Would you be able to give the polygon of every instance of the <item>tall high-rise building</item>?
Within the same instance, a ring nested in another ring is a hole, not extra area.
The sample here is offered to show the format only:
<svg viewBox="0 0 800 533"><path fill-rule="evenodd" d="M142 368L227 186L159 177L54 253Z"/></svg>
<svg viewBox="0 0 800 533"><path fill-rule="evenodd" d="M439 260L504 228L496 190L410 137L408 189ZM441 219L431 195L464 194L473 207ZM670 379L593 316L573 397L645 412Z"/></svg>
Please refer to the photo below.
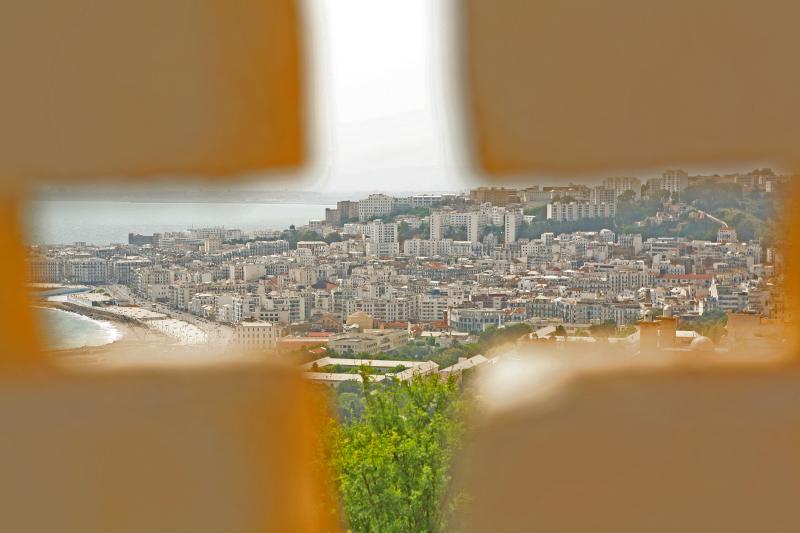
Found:
<svg viewBox="0 0 800 533"><path fill-rule="evenodd" d="M516 212L507 212L504 217L504 236L506 245L516 242L517 236L517 230L521 220L521 215Z"/></svg>
<svg viewBox="0 0 800 533"><path fill-rule="evenodd" d="M480 243L480 212L469 212L467 215L467 232L468 240L473 243Z"/></svg>
<svg viewBox="0 0 800 533"><path fill-rule="evenodd" d="M441 240L443 236L444 215L438 212L433 212L430 216L430 239L435 240Z"/></svg>
<svg viewBox="0 0 800 533"><path fill-rule="evenodd" d="M627 191L633 191L635 199L639 197L641 193L641 182L639 178L633 177L610 177L604 179L602 183L604 187L614 190L615 195L614 200Z"/></svg>
<svg viewBox="0 0 800 533"><path fill-rule="evenodd" d="M602 203L615 203L617 195L614 189L604 186L596 186L598 187L593 187L590 193L590 199L591 203L597 204Z"/></svg>
<svg viewBox="0 0 800 533"><path fill-rule="evenodd" d="M370 194L367 198L363 199L358 202L358 216L360 221L366 221L375 217L385 216L391 214L395 207L395 198L384 194Z"/></svg>
<svg viewBox="0 0 800 533"><path fill-rule="evenodd" d="M662 176L661 189L669 192L678 194L688 187L688 173L682 170L666 170Z"/></svg>
<svg viewBox="0 0 800 533"><path fill-rule="evenodd" d="M366 230L365 234L368 238L366 250L368 256L395 256L399 254L398 231L398 225L395 223L386 224L379 220L375 220L366 225Z"/></svg>

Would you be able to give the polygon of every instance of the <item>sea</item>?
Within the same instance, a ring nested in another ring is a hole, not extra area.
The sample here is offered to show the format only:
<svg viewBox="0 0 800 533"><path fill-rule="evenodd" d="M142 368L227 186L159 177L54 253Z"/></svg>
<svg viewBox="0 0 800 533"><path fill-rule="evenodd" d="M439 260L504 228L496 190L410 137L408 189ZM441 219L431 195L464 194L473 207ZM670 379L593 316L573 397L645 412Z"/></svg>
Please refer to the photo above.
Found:
<svg viewBox="0 0 800 533"><path fill-rule="evenodd" d="M26 217L27 236L29 242L37 244L71 244L79 242L101 245L127 242L129 233L151 234L155 232L182 231L194 227L222 226L246 231L256 229L281 230L293 225L303 225L314 219L324 219L325 207L336 207L331 205L317 204L206 202L136 202L93 200L38 200L30 202ZM78 314L50 308L37 308L45 331L47 348L54 350L73 349L88 346L99 346L113 342L122 335L111 322L94 320Z"/></svg>
<svg viewBox="0 0 800 533"><path fill-rule="evenodd" d="M246 231L256 229L281 230L293 225L305 225L310 220L324 219L326 207L335 207L335 205L268 203L158 202L145 202L61 200L38 200L30 202L26 220L29 242L36 244L70 244L81 242L99 245L127 242L129 233L151 234L155 232L182 231L194 227L222 226Z"/></svg>
<svg viewBox="0 0 800 533"><path fill-rule="evenodd" d="M45 348L52 350L64 350L105 345L112 343L123 335L111 322L95 320L82 315L52 308L36 308L45 334L44 336Z"/></svg>

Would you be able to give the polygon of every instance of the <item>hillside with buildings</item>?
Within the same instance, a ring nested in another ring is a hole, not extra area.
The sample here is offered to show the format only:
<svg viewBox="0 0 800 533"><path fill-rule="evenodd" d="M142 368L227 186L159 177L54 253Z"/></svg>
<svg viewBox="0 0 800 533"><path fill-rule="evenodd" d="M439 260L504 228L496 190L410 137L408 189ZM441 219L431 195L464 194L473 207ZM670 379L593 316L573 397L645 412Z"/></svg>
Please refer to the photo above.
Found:
<svg viewBox="0 0 800 533"><path fill-rule="evenodd" d="M591 338L610 326L604 338L624 338L644 320L666 314L678 320L681 331L715 331L713 338L724 347L725 337L717 330L727 313L749 313L767 320L784 320L783 261L773 228L785 178L764 169L730 176L691 176L680 170L666 171L660 178L610 177L599 185L533 186L525 188L475 188L467 194L423 194L400 197L375 193L359 200L341 200L304 225L246 231L220 226L144 235L130 233L128 242L104 246L85 244L31 246L29 260L30 280L40 283L104 287L105 297L72 296L73 303L110 316L138 317L132 309L141 308L174 322L153 321L149 324L195 345L223 340L249 349L294 355L300 363L330 356L382 360L434 361L439 370L480 354L478 337L486 331L522 323L535 332L565 332L548 338Z"/></svg>

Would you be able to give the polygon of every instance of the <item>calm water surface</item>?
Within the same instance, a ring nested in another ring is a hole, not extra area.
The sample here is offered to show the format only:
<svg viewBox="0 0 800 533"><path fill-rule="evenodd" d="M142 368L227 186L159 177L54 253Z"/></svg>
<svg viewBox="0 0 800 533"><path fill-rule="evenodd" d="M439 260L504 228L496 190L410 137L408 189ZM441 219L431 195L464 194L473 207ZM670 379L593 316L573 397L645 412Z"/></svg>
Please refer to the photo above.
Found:
<svg viewBox="0 0 800 533"><path fill-rule="evenodd" d="M37 308L45 334L45 344L47 349L54 350L72 349L90 346L101 346L116 341L122 334L109 322L94 320L78 314L50 308Z"/></svg>
<svg viewBox="0 0 800 533"><path fill-rule="evenodd" d="M28 215L29 240L34 243L69 244L80 241L96 244L126 243L129 232L145 234L168 231L181 231L192 227L222 226L244 230L263 229L282 230L291 225L303 225L314 219L324 219L325 208L336 206L303 204L216 203L158 203L91 201L32 201Z"/></svg>

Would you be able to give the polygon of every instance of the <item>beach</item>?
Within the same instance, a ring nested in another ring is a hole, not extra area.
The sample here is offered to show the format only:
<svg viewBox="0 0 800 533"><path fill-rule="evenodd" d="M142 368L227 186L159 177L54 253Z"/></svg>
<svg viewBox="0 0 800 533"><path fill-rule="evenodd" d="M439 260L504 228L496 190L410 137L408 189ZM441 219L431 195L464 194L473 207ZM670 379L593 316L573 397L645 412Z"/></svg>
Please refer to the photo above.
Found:
<svg viewBox="0 0 800 533"><path fill-rule="evenodd" d="M214 364L222 362L235 362L245 360L241 355L228 352L218 343L209 344L207 334L198 337L197 328L181 321L167 318L145 320L157 314L141 308L123 308L120 315L117 309L87 307L64 301L43 301L41 306L87 317L97 321L111 323L115 332L114 341L94 346L84 346L67 349L48 350L50 357L58 366L89 368L153 367ZM140 315L143 319L133 318Z"/></svg>

